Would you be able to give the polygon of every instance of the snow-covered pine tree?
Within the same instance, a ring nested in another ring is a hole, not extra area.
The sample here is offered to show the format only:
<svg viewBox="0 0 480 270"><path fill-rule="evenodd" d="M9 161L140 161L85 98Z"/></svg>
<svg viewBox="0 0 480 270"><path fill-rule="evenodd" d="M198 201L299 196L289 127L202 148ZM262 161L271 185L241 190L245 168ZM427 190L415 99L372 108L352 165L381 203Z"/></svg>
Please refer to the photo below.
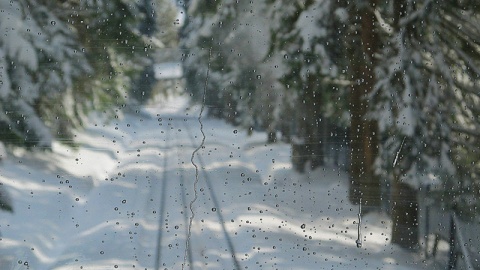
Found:
<svg viewBox="0 0 480 270"><path fill-rule="evenodd" d="M480 74L480 51L478 44L480 33L479 6L474 4L469 5L461 1L447 1L441 2L426 0L420 1L404 0L398 2L381 18L390 46L383 49L377 70L379 79L376 85L376 91L371 95L377 95L378 101L373 108L371 116L378 121L382 139L379 155L376 162L377 172L392 182L392 242L408 248L416 247L418 243L417 235L416 204L415 191L422 186L442 181L457 189L462 188L470 193L470 203L477 204L472 193L479 182L471 176L478 174L478 160L472 162L478 153L480 121L477 117L480 93L478 89ZM457 204L463 197L449 196L442 199L448 204Z"/></svg>
<svg viewBox="0 0 480 270"><path fill-rule="evenodd" d="M381 192L379 179L374 172L374 162L377 155L378 141L377 122L367 117L368 109L375 104L375 98L370 96L377 78L374 69L377 63L376 56L381 44L378 34L378 25L376 21L375 12L380 6L378 0L352 1L348 7L349 19L348 23L349 29L345 37L348 43L348 54L349 61L347 71L350 83L350 90L348 99L350 116L350 181L349 200L354 203L360 203L368 207L379 208L381 204Z"/></svg>
<svg viewBox="0 0 480 270"><path fill-rule="evenodd" d="M146 16L151 16L138 8L137 4L127 0L96 0L84 1L67 0L57 3L57 9L63 21L67 22L72 30L76 34L88 61L94 72L83 76L77 80L68 99L69 107L67 118L78 120L73 124L80 125L86 114L92 110L103 110L111 117L119 110L112 110L113 105L120 107L124 106L131 86L131 79L149 63L147 59L157 45L155 41L142 34L139 30L140 24Z"/></svg>
<svg viewBox="0 0 480 270"><path fill-rule="evenodd" d="M345 66L345 59L341 52L344 48L344 40L340 37L345 30L345 23L347 19L347 13L340 3L329 1L291 1L278 0L270 2L268 15L271 19L271 41L270 54L283 54L284 75L280 79L289 92L293 93L295 108L295 113L292 119L282 119L290 122L292 126L292 162L297 170L302 171L308 162L313 169L323 163L324 142L327 138L328 128L327 118L337 116L343 107L334 97L342 96L343 83L345 74L339 72L341 66Z"/></svg>
<svg viewBox="0 0 480 270"><path fill-rule="evenodd" d="M0 115L0 127L2 131L2 140L8 144L15 144L30 147L50 147L53 139L57 135L52 133L51 127L55 125L58 111L64 111L63 104L54 102L61 100L73 86L75 79L82 74L88 73L91 69L87 62L76 37L65 21L61 20L50 8L38 1L1 1L0 6L2 13L0 17L0 111L5 112Z"/></svg>
<svg viewBox="0 0 480 270"><path fill-rule="evenodd" d="M140 103L141 104L145 104L151 97L155 81L152 54L149 58L149 63L137 77L133 79L132 85L130 91L130 98ZM139 8L145 16L144 17L139 26L140 33L149 37L152 38L155 32L158 30L156 21L157 19L157 14L155 11L155 3L151 0L144 0L138 4ZM133 103L131 99L130 103Z"/></svg>
<svg viewBox="0 0 480 270"><path fill-rule="evenodd" d="M183 62L186 77L187 89L196 101L202 101L204 89L207 79L206 75L208 70L208 84L205 93L205 102L210 115L222 118L235 125L240 125L246 128L256 127L267 128L261 124L267 121L261 118L269 113L265 106L261 114L255 114L255 104L262 106L266 104L255 103L260 96L257 90L262 83L262 70L261 63L268 46L261 41L269 39L259 28L264 24L251 22L265 19L254 11L261 10L258 4L225 0L205 5L197 1L191 1L188 9L186 22L181 35L181 42L185 57Z"/></svg>
<svg viewBox="0 0 480 270"><path fill-rule="evenodd" d="M184 1L184 7L186 15L184 24L180 31L180 45L182 52L182 65L184 72L186 84L186 89L190 94L194 101L201 102L203 98L203 92L205 91L205 104L209 109L208 114L219 117L222 115L223 107L219 92L222 87L222 83L218 80L219 76L215 71L216 67L214 63L218 55L219 47L216 46L213 35L219 32L211 30L215 25L217 9L221 5L222 1L207 2L203 4L195 1ZM204 88L207 77L207 70L210 66L207 89ZM217 61L220 66L222 61Z"/></svg>
<svg viewBox="0 0 480 270"><path fill-rule="evenodd" d="M227 100L226 117L233 123L249 129L254 127L268 131L270 135L270 141L274 141L274 130L273 103L277 101L278 97L275 87L275 81L267 71L269 67L265 61L268 45L267 25L268 21L263 15L262 11L264 7L264 2L239 2L229 1L225 3L218 19L227 30L231 29L223 39L222 53L224 61L224 82L224 87L220 93L223 100Z"/></svg>
<svg viewBox="0 0 480 270"><path fill-rule="evenodd" d="M110 1L61 1L23 0L0 3L4 15L0 19L1 36L0 41L0 64L2 111L7 112L0 117L0 124L5 132L2 139L6 142L29 147L50 147L54 137L67 142L71 140L71 128L81 124L82 117L91 110L97 108L106 108L114 104L122 104L126 94L126 86L130 76L142 63L136 59L148 48L137 30L140 14L137 8L127 1L120 0Z"/></svg>
<svg viewBox="0 0 480 270"><path fill-rule="evenodd" d="M131 70L138 51L143 53L145 47L136 29L136 21L139 17L133 4L123 0L107 1L96 0L88 1L65 1L21 0L21 1L0 1L0 91L0 128L2 132L0 139L7 144L14 144L22 147L50 149L54 139L71 142L71 128L81 123L81 116L89 109L110 105L115 101L120 102L124 97L123 87L128 75L125 71ZM2 193L1 208L9 210L8 202Z"/></svg>
<svg viewBox="0 0 480 270"><path fill-rule="evenodd" d="M155 77L154 64L159 63L177 61L179 57L177 49L178 45L178 32L181 22L177 21L178 9L172 0L143 0L138 4L140 12L144 15L139 26L139 32L147 38L149 42L155 45L150 50L147 57L145 57L145 66L142 71L132 78L132 85L130 89L129 103L133 105L138 103L143 104L149 101L155 95L154 91L160 88L166 91L173 82L157 81Z"/></svg>

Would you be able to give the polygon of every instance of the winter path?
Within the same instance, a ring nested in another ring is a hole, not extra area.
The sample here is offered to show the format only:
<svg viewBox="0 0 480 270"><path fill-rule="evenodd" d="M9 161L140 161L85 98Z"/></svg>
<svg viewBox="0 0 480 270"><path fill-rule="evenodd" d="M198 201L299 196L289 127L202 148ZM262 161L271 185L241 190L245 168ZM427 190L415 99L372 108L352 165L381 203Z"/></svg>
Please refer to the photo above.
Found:
<svg viewBox="0 0 480 270"><path fill-rule="evenodd" d="M79 150L73 150L57 144L51 153L31 154L18 152L0 169L0 180L11 194L14 204L15 214L0 213L0 229L2 233L0 244L0 269L181 269L187 253L185 269L425 269L417 255L403 251L389 242L391 223L385 215L369 214L362 218L363 246L357 249L357 207L349 203L347 197L347 174L329 166L300 176L293 172L289 162L290 149L286 144L264 144L266 134L256 133L249 137L246 133L215 119L204 118L203 122L206 141L194 159L199 168L198 198L193 207L195 214L193 221L189 249L185 250L190 214L189 205L194 195L195 169L190 161L192 153L201 142L201 135L196 117L199 110L195 107L188 109L185 99L175 99L166 103L148 107L105 124L93 116L91 126L77 135Z"/></svg>

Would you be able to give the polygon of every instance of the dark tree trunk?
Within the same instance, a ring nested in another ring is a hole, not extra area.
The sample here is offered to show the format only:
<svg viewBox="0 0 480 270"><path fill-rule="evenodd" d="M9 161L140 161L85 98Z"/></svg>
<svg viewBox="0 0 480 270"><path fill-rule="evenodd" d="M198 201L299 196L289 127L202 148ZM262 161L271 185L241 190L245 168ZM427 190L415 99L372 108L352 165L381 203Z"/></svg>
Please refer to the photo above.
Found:
<svg viewBox="0 0 480 270"><path fill-rule="evenodd" d="M295 171L302 173L305 171L305 166L308 160L308 153L307 155L305 144L301 144L295 143L293 140L291 147L291 159L292 165Z"/></svg>
<svg viewBox="0 0 480 270"><path fill-rule="evenodd" d="M304 167L309 163L312 170L324 164L323 145L320 127L320 123L322 120L322 116L320 108L321 104L321 97L316 90L319 86L315 76L307 76L307 84L299 101L298 101L296 114L297 118L296 124L296 136L300 142L292 141L292 162L293 166L297 171L302 172L304 171Z"/></svg>
<svg viewBox="0 0 480 270"><path fill-rule="evenodd" d="M268 131L267 134L267 143L275 143L277 140L277 135L275 130L271 131Z"/></svg>
<svg viewBox="0 0 480 270"><path fill-rule="evenodd" d="M401 172L396 172L394 178L392 179L391 192L391 201L392 199L391 212L393 224L392 227L392 242L399 245L404 248L411 249L415 249L419 246L418 231L418 205L417 190L404 183L402 183L400 178ZM399 31L399 20L406 15L405 12L406 2L403 0L395 1L394 12L394 27L396 31Z"/></svg>
<svg viewBox="0 0 480 270"><path fill-rule="evenodd" d="M376 80L374 72L375 62L374 55L378 49L378 36L375 30L375 24L376 20L373 11L376 4L376 0L370 0L367 6L363 7L359 7L353 17L360 18L358 23L360 23L359 36L353 38L357 44L353 43L352 49L352 59L351 63L353 79L353 83L351 87L350 100L351 125L350 129L351 141L351 154L350 177L351 182L349 196L351 202L357 204L362 197L362 204L368 207L379 207L381 203L381 192L379 179L374 173L374 162L377 155L378 143L377 122L367 119L366 115L369 106L373 101L365 97L372 91Z"/></svg>
<svg viewBox="0 0 480 270"><path fill-rule="evenodd" d="M306 137L309 148L310 159L311 163L310 165L312 170L324 165L324 156L322 136L321 127L321 122L323 117L321 109L321 95L319 89L320 87L317 76L307 75L307 80L308 84L305 90L306 98L305 96L306 104L306 116L309 128L308 129L307 137Z"/></svg>
<svg viewBox="0 0 480 270"><path fill-rule="evenodd" d="M407 249L417 249L419 244L418 239L418 213L417 190L404 183L399 180L399 177L395 177L392 184L392 210L391 210L393 226L392 227L392 243L398 244L400 246Z"/></svg>

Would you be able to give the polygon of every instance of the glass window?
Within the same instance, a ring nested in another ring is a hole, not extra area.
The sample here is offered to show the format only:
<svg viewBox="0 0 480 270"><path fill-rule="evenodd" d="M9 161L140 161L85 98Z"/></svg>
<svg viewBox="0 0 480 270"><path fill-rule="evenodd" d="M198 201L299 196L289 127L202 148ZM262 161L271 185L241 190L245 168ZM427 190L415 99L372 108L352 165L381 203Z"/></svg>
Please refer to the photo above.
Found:
<svg viewBox="0 0 480 270"><path fill-rule="evenodd" d="M136 0L58 1L22 0L0 1L0 269L458 269L480 269L479 171L480 39L480 6L474 1L446 1L412 0L387 1L267 0L262 1Z"/></svg>

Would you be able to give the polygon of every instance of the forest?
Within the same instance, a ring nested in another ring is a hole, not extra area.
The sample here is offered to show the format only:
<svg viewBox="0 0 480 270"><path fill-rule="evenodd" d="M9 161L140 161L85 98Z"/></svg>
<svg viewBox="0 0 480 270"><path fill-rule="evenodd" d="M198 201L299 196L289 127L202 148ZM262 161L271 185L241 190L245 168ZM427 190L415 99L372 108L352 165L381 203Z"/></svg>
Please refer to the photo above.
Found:
<svg viewBox="0 0 480 270"><path fill-rule="evenodd" d="M291 164L299 172L307 173L331 161L349 172L349 200L369 211L387 211L393 221L392 242L406 248L418 247L417 192L431 185L437 187L432 194L444 208L453 210L466 220L479 215L480 195L480 4L473 0L400 0L396 1L362 0L353 1L293 0L236 1L232 0L194 1L144 0L140 1L112 0L73 1L21 0L0 2L0 119L1 141L9 148L24 148L30 151L48 151L56 140L75 147L73 130L82 128L90 113L98 111L114 119L123 111L135 109L137 105L150 102L154 83L151 67L155 61L169 60L170 55L157 52L175 49L181 52L185 89L195 102L205 105L209 117L219 118L246 131L266 131L268 143L285 142L291 145ZM5 195L0 203L3 210L12 211ZM177 8L181 10L183 22L176 21Z"/></svg>
<svg viewBox="0 0 480 270"><path fill-rule="evenodd" d="M210 115L249 130L258 129L267 131L269 143L281 140L291 144L291 163L296 170L302 172L324 165L326 158L332 158L350 172L350 201L371 210L381 209L389 212L393 221L392 241L406 248L418 246L417 192L430 186L440 187L432 195L447 209L453 209L466 218L478 214L480 186L479 140L480 54L480 5L474 1L449 1L411 0L389 1L372 0L354 1L294 1L278 0L254 1L225 1L185 1L187 16L180 33L180 45L183 51L186 88L198 102L204 100ZM340 151L347 151L345 160L337 158ZM201 82L207 81L209 85L205 90Z"/></svg>

